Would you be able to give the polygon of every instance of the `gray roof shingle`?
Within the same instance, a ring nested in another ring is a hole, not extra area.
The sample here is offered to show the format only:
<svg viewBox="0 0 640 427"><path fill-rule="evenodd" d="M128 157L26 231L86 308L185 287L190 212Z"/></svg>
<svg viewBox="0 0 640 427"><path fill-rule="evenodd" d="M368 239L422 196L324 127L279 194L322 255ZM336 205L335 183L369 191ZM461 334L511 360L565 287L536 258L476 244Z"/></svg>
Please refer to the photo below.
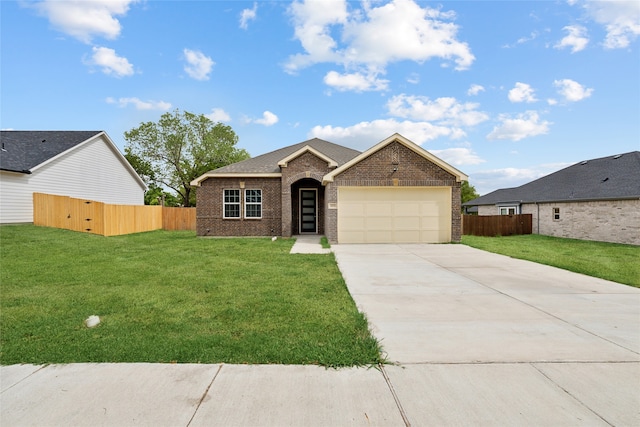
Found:
<svg viewBox="0 0 640 427"><path fill-rule="evenodd" d="M349 148L316 138L289 146L233 164L216 169L210 172L213 174L236 173L279 173L280 169L277 163L307 145L337 162L339 166L358 156L361 152Z"/></svg>
<svg viewBox="0 0 640 427"><path fill-rule="evenodd" d="M518 187L501 189L462 204L466 206L491 205L513 202L522 203L599 200L611 200L640 198L640 151L635 151L624 154L604 157L581 162Z"/></svg>
<svg viewBox="0 0 640 427"><path fill-rule="evenodd" d="M1 145L0 156L0 170L29 173L31 169L44 162L77 145L102 132L100 131L0 131L0 141Z"/></svg>

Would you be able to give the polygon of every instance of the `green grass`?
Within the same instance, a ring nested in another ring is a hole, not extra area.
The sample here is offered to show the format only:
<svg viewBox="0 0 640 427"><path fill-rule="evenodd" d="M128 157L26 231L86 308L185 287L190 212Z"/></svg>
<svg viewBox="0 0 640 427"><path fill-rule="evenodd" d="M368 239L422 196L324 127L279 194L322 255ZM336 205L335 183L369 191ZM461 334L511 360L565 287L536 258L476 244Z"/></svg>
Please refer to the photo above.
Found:
<svg viewBox="0 0 640 427"><path fill-rule="evenodd" d="M322 236L320 240L321 247L325 249L329 249L331 246L326 236Z"/></svg>
<svg viewBox="0 0 640 427"><path fill-rule="evenodd" d="M0 227L0 364L32 363L115 362L242 363L320 364L326 366L368 365L381 362L379 343L371 336L365 316L358 312L338 269L333 255L289 255L293 239L197 239L193 233L160 231L108 238L58 229L22 225ZM83 320L94 314L100 316L101 324L91 329L84 327Z"/></svg>
<svg viewBox="0 0 640 427"><path fill-rule="evenodd" d="M523 235L519 236L493 237L462 236L462 243L479 249L553 266L572 271L633 286L640 287L640 246L627 245L569 239L538 235Z"/></svg>

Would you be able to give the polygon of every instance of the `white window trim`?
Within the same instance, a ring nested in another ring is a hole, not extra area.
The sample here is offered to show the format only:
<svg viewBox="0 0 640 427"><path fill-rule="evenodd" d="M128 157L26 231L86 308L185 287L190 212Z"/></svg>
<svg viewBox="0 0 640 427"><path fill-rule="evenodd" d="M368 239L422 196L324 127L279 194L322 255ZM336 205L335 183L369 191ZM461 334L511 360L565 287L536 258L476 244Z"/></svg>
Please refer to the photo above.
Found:
<svg viewBox="0 0 640 427"><path fill-rule="evenodd" d="M223 219L242 219L242 206L241 193L240 189L229 188L231 189L223 189ZM238 202L227 202L225 197L227 191L238 191L238 198L239 198ZM238 216L231 216L231 217L226 215L226 205L238 205Z"/></svg>
<svg viewBox="0 0 640 427"><path fill-rule="evenodd" d="M509 209L514 209L514 214L516 215L520 214L520 206L518 205L506 205L502 206L498 206L500 215L510 215L508 212ZM504 209L506 209L506 213L502 213L503 208Z"/></svg>
<svg viewBox="0 0 640 427"><path fill-rule="evenodd" d="M262 202L263 198L261 189L245 189L244 194L244 218L247 219L262 219L262 215L263 211ZM259 191L260 193L260 201L259 203L253 202L247 202L247 192L249 192L250 191ZM260 207L260 216L250 216L252 217L247 216L247 211L248 213L247 206L249 205L259 205Z"/></svg>
<svg viewBox="0 0 640 427"><path fill-rule="evenodd" d="M553 207L552 210L552 217L553 221L560 221L561 217L561 212L559 207ZM556 212L557 209L557 213ZM556 217L557 214L557 218Z"/></svg>

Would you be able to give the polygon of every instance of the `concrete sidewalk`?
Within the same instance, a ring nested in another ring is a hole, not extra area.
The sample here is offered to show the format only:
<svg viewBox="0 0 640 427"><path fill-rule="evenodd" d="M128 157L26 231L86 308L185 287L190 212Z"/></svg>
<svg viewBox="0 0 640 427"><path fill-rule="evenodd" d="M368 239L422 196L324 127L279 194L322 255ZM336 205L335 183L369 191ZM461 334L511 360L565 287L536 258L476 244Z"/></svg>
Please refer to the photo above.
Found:
<svg viewBox="0 0 640 427"><path fill-rule="evenodd" d="M392 364L374 368L326 369L318 366L157 364L79 364L43 366L19 365L0 367L0 426L118 426L141 425L166 426L337 426L350 425L377 426L438 425L509 426L640 425L640 290L606 281L480 251L461 245L338 245L332 247L348 287L358 306L366 312L374 334L380 339Z"/></svg>
<svg viewBox="0 0 640 427"><path fill-rule="evenodd" d="M291 254L326 254L331 252L331 249L327 248L323 248L320 242L322 236L318 235L296 235L292 237L296 240L290 251Z"/></svg>

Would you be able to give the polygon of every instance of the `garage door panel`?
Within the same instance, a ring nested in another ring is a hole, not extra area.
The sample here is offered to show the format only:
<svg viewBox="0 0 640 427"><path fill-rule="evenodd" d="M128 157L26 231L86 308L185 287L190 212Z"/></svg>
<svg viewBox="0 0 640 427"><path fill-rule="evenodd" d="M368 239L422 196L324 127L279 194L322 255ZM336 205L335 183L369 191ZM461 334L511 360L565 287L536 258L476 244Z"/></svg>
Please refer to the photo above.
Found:
<svg viewBox="0 0 640 427"><path fill-rule="evenodd" d="M451 234L451 188L447 187L339 187L338 192L338 243L432 243L449 242Z"/></svg>
<svg viewBox="0 0 640 427"><path fill-rule="evenodd" d="M382 203L374 202L372 203L367 203L364 210L366 216L391 216L393 213L393 205L389 203Z"/></svg>
<svg viewBox="0 0 640 427"><path fill-rule="evenodd" d="M416 232L422 228L421 219L418 217L408 217L404 218L400 217L393 218L393 229L398 230L412 230Z"/></svg>

